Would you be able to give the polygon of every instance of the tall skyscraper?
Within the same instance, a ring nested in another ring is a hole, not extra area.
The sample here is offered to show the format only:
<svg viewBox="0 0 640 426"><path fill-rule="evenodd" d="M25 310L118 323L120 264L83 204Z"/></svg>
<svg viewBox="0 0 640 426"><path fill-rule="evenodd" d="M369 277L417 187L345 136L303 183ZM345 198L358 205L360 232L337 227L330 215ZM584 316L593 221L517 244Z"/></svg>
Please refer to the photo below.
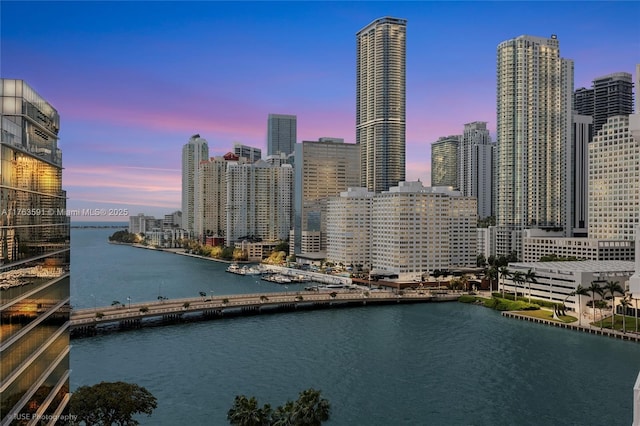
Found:
<svg viewBox="0 0 640 426"><path fill-rule="evenodd" d="M277 155L281 153L288 155L294 152L295 145L297 140L297 118L295 115L269 114L268 119L268 149L267 154L268 156Z"/></svg>
<svg viewBox="0 0 640 426"><path fill-rule="evenodd" d="M342 191L346 191L350 187L358 187L360 180L360 146L356 144L345 144L342 139L330 138L321 138L317 141L304 141L296 146L295 158L294 203L294 254L305 254L325 251L327 227L326 218L326 210L327 200L332 197L337 197Z"/></svg>
<svg viewBox="0 0 640 426"><path fill-rule="evenodd" d="M461 136L459 135L441 137L435 142L431 144L431 187L437 187L441 186L450 187L457 190L458 186L458 152Z"/></svg>
<svg viewBox="0 0 640 426"><path fill-rule="evenodd" d="M209 152L207 140L201 138L199 134L194 134L183 147L182 152L182 208L183 228L191 233L195 230L196 218L198 214L198 193L197 188L199 181L199 165L201 161L205 161L209 159Z"/></svg>
<svg viewBox="0 0 640 426"><path fill-rule="evenodd" d="M57 145L60 126L59 113L23 80L0 79L0 159L0 211L0 328L0 421L2 425L24 424L19 419L33 419L29 424L41 424L35 419L50 415L51 424L67 424L69 381L70 252L69 239L69 221L66 215L66 194L62 187L62 155Z"/></svg>
<svg viewBox="0 0 640 426"><path fill-rule="evenodd" d="M464 131L458 149L458 188L464 196L477 198L478 217L485 218L494 215L494 201L495 190L494 186L495 154L496 148L490 137L486 122L472 122L464 125Z"/></svg>
<svg viewBox="0 0 640 426"><path fill-rule="evenodd" d="M385 191L405 180L405 119L406 89L406 19L383 17L372 22L357 33L356 143L361 145L361 186L373 192Z"/></svg>
<svg viewBox="0 0 640 426"><path fill-rule="evenodd" d="M498 141L497 254L507 254L514 251L520 256L522 252L522 230L529 228L538 228L556 232L565 237L571 230L568 211L571 200L567 188L569 176L567 164L570 160L568 153L571 140L571 114L573 87L573 62L560 57L559 41L555 35L546 38L523 35L500 43L497 49L497 135Z"/></svg>
<svg viewBox="0 0 640 426"><path fill-rule="evenodd" d="M601 129L606 122L608 118L618 115L629 115L633 113L633 88L632 75L625 72L619 72L595 78L591 89L580 88L575 91L574 98L574 108L580 115L589 115L593 117L594 131L594 136Z"/></svg>

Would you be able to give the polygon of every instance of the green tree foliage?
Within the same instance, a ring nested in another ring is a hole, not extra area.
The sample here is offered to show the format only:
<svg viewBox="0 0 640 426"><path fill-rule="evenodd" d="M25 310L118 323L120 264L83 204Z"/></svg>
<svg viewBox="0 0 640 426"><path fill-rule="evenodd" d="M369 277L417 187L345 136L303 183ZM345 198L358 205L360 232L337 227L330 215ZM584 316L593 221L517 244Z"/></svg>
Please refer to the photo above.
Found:
<svg viewBox="0 0 640 426"><path fill-rule="evenodd" d="M273 410L269 404L260 407L255 397L248 398L243 395L236 396L233 405L227 413L227 418L232 425L245 426L319 426L330 418L330 406L329 401L321 397L321 391L310 388L301 392L295 402L289 401Z"/></svg>
<svg viewBox="0 0 640 426"><path fill-rule="evenodd" d="M285 242L287 241L282 241L277 245L275 246L274 251L277 252L283 251L287 253L289 252L289 243Z"/></svg>
<svg viewBox="0 0 640 426"><path fill-rule="evenodd" d="M263 263L277 265L285 264L286 254L283 250L279 252L273 251L269 257L263 260Z"/></svg>
<svg viewBox="0 0 640 426"><path fill-rule="evenodd" d="M490 226L495 226L496 224L496 218L493 216L488 216L488 217L480 219L478 219L477 223L477 227L480 228L486 228Z"/></svg>
<svg viewBox="0 0 640 426"><path fill-rule="evenodd" d="M244 261L248 260L248 253L247 251L240 248L234 248L233 253L233 260L236 261Z"/></svg>
<svg viewBox="0 0 640 426"><path fill-rule="evenodd" d="M545 255L540 258L540 262L549 262L570 261L576 261L581 260L574 256L565 257L559 256L554 253L553 254Z"/></svg>
<svg viewBox="0 0 640 426"><path fill-rule="evenodd" d="M117 231L109 237L109 241L124 243L135 243L140 241L140 238L136 234L130 233L126 230Z"/></svg>
<svg viewBox="0 0 640 426"><path fill-rule="evenodd" d="M221 258L225 260L232 260L234 252L234 249L231 247L224 247L221 254Z"/></svg>
<svg viewBox="0 0 640 426"><path fill-rule="evenodd" d="M78 424L93 425L109 425L130 426L140 424L131 417L136 414L145 414L149 416L157 406L157 400L148 390L135 384L120 382L102 382L92 386L82 386L73 393L70 402L70 414L77 416L76 420Z"/></svg>

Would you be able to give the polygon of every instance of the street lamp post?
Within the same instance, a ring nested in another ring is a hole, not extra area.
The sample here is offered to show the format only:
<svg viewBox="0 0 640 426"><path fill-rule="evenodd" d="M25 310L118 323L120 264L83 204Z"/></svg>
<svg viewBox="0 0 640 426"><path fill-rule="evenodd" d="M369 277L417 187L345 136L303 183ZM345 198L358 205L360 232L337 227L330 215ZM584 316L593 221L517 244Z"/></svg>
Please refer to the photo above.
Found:
<svg viewBox="0 0 640 426"><path fill-rule="evenodd" d="M128 308L129 312L130 311L131 303L131 297L127 297L129 307Z"/></svg>

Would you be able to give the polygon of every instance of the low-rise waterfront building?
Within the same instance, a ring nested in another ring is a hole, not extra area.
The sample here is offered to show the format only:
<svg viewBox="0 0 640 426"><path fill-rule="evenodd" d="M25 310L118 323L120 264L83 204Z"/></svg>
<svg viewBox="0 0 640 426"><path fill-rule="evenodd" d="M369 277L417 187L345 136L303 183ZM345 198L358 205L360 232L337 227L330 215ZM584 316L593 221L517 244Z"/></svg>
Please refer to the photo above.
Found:
<svg viewBox="0 0 640 426"><path fill-rule="evenodd" d="M585 261L535 262L527 262L509 263L507 267L510 273L519 272L525 274L529 271L535 273L535 282L524 282L520 283L514 282L511 278L499 280L500 290L503 286L508 293L517 291L520 296L530 294L531 298L546 300L559 303L565 303L568 308L573 310L581 316L585 311L586 303L591 300L590 296L579 296L574 294L578 286L588 288L595 281L602 287L607 281L616 281L625 289L629 289L629 279L634 273L634 262L617 260L607 261L583 260ZM602 298L596 294L596 300Z"/></svg>
<svg viewBox="0 0 640 426"><path fill-rule="evenodd" d="M623 240L602 240L590 238L574 238L552 237L528 236L530 230L527 230L523 239L523 262L537 262L544 256L554 255L566 258L574 257L579 260L614 260L633 261L634 257L634 245L633 241Z"/></svg>

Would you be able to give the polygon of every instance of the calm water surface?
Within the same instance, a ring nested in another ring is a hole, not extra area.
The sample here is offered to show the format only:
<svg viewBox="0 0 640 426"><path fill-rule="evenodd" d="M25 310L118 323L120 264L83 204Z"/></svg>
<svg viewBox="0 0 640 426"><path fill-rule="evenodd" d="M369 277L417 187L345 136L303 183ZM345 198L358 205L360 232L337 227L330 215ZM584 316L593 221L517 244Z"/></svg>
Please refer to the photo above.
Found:
<svg viewBox="0 0 640 426"><path fill-rule="evenodd" d="M319 388L332 405L331 425L630 425L632 417L632 388L640 367L640 345L507 319L488 309L455 303L444 303L331 310L250 317L144 329L73 341L71 388L119 379L144 386L158 398L158 407L151 417L139 417L142 425L227 425L226 414L236 394L256 395L260 403L279 405L309 387ZM131 297L133 301L155 300L159 292L166 297L192 297L203 291L219 294L283 290L279 285L224 273L226 265L169 254L106 244L106 238L113 230L73 230L72 235L72 305L79 307L101 306Z"/></svg>

